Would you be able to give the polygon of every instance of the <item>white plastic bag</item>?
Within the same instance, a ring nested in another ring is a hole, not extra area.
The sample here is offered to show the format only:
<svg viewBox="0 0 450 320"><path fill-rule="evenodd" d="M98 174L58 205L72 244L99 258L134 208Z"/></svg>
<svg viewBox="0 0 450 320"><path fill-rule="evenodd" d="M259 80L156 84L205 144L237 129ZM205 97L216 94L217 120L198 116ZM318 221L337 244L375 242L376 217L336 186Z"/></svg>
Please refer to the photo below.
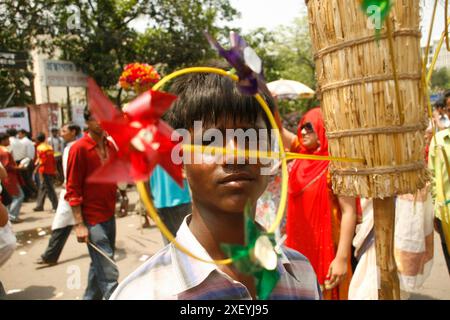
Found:
<svg viewBox="0 0 450 320"><path fill-rule="evenodd" d="M0 267L8 260L13 253L16 247L16 238L11 226L10 222L8 222L4 227L0 227Z"/></svg>

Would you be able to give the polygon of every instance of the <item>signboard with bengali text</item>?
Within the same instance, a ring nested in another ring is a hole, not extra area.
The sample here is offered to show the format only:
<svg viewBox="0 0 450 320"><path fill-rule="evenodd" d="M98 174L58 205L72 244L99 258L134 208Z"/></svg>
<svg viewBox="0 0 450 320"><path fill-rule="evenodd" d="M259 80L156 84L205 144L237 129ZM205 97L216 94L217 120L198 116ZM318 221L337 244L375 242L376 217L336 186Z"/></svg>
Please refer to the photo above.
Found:
<svg viewBox="0 0 450 320"><path fill-rule="evenodd" d="M44 86L53 87L87 87L87 76L83 73L76 67L74 63L68 61L52 60L43 60L43 82Z"/></svg>

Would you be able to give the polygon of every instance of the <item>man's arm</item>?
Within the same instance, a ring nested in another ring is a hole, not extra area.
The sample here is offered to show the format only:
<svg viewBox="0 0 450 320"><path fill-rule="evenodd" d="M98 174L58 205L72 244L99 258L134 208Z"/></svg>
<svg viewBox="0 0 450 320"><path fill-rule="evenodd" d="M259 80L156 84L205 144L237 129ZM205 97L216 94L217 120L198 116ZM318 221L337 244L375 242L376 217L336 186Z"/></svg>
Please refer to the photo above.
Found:
<svg viewBox="0 0 450 320"><path fill-rule="evenodd" d="M80 205L76 206L72 206L72 211L75 221L75 231L77 238L78 242L83 243L84 243L88 242L88 238L89 234L88 230L84 222Z"/></svg>
<svg viewBox="0 0 450 320"><path fill-rule="evenodd" d="M330 265L328 275L329 278L328 289L334 288L344 279L347 274L348 263L351 253L351 247L356 225L356 201L354 197L339 196L338 199L342 215L341 221L339 242L335 258Z"/></svg>
<svg viewBox="0 0 450 320"><path fill-rule="evenodd" d="M65 200L68 201L71 207L75 222L75 230L78 242L83 243L88 241L88 230L84 222L81 206L83 201L82 194L85 176L85 159L81 148L71 148L69 152L67 167L67 180Z"/></svg>
<svg viewBox="0 0 450 320"><path fill-rule="evenodd" d="M9 219L8 212L5 206L0 202L0 228L4 227L8 222Z"/></svg>
<svg viewBox="0 0 450 320"><path fill-rule="evenodd" d="M278 110L278 106L276 103L276 108L274 112L274 117L277 124L280 130L280 134L286 151L295 151L296 148L295 148L298 143L298 138L296 134L291 132L284 127L282 123L282 120L280 114Z"/></svg>
<svg viewBox="0 0 450 320"><path fill-rule="evenodd" d="M3 166L1 162L0 163L0 180L3 179L7 178L8 175L6 170Z"/></svg>

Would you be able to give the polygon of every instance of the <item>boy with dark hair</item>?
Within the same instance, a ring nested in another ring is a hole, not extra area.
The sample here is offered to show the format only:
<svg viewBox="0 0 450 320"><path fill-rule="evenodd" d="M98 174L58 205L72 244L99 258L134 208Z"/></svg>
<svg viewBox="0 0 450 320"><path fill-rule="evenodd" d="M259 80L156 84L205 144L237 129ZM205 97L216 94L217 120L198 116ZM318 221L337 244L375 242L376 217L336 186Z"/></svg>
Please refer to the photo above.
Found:
<svg viewBox="0 0 450 320"><path fill-rule="evenodd" d="M37 159L35 164L38 166L37 170L39 174L40 183L39 187L36 207L32 210L37 211L43 211L45 199L47 195L51 202L53 211L55 213L58 205L58 199L54 187L54 179L56 172L56 165L54 157L54 152L51 146L46 143L46 138L45 134L41 132L36 136L37 144L36 151L37 155Z"/></svg>
<svg viewBox="0 0 450 320"><path fill-rule="evenodd" d="M221 249L220 244L244 244L244 208L249 201L254 215L257 201L267 186L268 177L260 173L263 168L262 161L252 164L247 157L244 163L238 161L234 155L227 153L220 162L203 161L192 164L185 163L185 170L192 197L192 213L185 218L176 236L177 241L197 256L208 261L228 258ZM110 299L177 299L182 300L215 299L251 299L256 297L256 289L253 277L240 272L232 265L217 265L196 260L183 253L170 243L124 280ZM215 74L190 74L176 79L172 87L172 92L178 96L168 116L169 122L173 128L188 130L190 134L194 134L194 121L202 121L202 130L215 129L225 133L229 129L269 129L269 122L258 102L254 97L241 94L232 80ZM320 299L320 292L313 268L305 257L297 252L282 246L282 256L277 263L280 278L269 299ZM236 148L236 139L225 138L221 143L232 150ZM203 137L194 136L190 143L198 142L205 143ZM265 98L273 110L273 99L266 94Z"/></svg>

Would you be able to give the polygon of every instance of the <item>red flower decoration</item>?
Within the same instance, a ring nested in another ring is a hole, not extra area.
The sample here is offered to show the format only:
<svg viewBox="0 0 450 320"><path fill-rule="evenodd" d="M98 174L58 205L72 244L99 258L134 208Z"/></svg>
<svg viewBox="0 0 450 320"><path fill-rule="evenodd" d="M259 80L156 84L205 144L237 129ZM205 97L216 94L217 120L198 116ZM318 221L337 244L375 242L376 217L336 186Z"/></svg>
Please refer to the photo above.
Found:
<svg viewBox="0 0 450 320"><path fill-rule="evenodd" d="M145 92L129 103L125 112L119 111L97 85L93 79L88 78L88 100L91 112L103 128L114 140L118 148L118 154L95 172L88 180L94 182L109 183L124 182L131 183L137 181L147 180L156 165L161 165L181 187L183 187L182 166L173 163L171 156L173 148L177 145L177 141L172 141L171 136L177 133L160 118L176 98L176 96L162 92L150 90Z"/></svg>
<svg viewBox="0 0 450 320"><path fill-rule="evenodd" d="M126 65L119 79L119 84L123 89L128 90L133 90L137 93L141 93L151 88L153 84L157 83L160 79L160 76L154 68L154 67L148 64L136 63L133 63Z"/></svg>

